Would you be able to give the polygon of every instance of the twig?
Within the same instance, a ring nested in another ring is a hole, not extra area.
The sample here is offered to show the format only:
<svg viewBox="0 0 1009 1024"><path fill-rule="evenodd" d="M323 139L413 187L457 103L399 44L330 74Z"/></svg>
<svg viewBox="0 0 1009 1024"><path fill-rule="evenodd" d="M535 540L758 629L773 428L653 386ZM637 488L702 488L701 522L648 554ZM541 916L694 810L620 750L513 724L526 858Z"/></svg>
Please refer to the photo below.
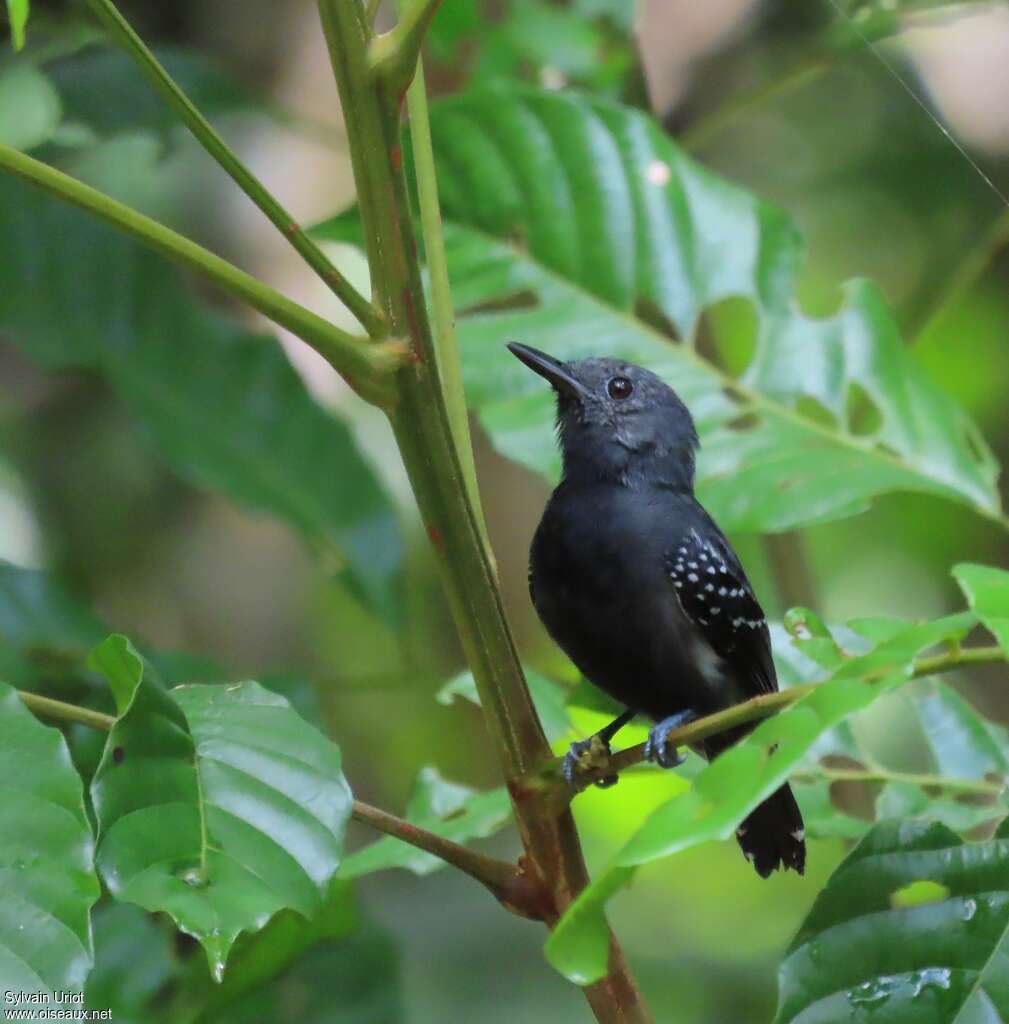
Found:
<svg viewBox="0 0 1009 1024"><path fill-rule="evenodd" d="M703 718L698 719L669 733L667 743L670 749L695 743L700 740L750 722L768 717L794 704L814 691L821 683L794 686L782 691L759 696ZM911 674L913 679L928 676L966 665L1003 662L1007 660L1006 652L998 645L964 648L916 660ZM644 743L616 752L607 760L578 775L579 788L644 761ZM530 780L530 785L538 785L560 792L572 793L561 771L562 760L554 758L543 772ZM874 676L865 681L877 681Z"/></svg>
<svg viewBox="0 0 1009 1024"><path fill-rule="evenodd" d="M997 796L1006 790L1005 784L978 780L948 777L939 775L893 771L884 768L860 769L835 769L818 765L813 771L795 773L792 778L798 781L815 781L820 779L843 782L886 782L906 783L923 787L936 788L958 792Z"/></svg>
<svg viewBox="0 0 1009 1024"><path fill-rule="evenodd" d="M743 115L765 104L772 99L785 95L816 79L831 67L831 60L823 54L805 58L798 63L788 68L780 75L754 89L732 97L723 105L708 115L700 119L681 133L678 139L681 146L688 151L694 152L702 148Z"/></svg>
<svg viewBox="0 0 1009 1024"><path fill-rule="evenodd" d="M92 9L110 33L134 59L145 76L179 116L206 151L227 173L278 229L309 266L325 283L358 320L371 337L382 337L385 333L384 324L374 308L339 271L287 211L242 162L168 73L111 0L88 0Z"/></svg>
<svg viewBox="0 0 1009 1024"><path fill-rule="evenodd" d="M549 894L545 893L542 885L523 871L521 866L483 854L424 829L387 812L355 799L352 808L352 817L357 821L435 856L468 875L484 886L508 909L520 916L541 921L549 902Z"/></svg>
<svg viewBox="0 0 1009 1024"><path fill-rule="evenodd" d="M403 346L395 341L372 343L347 333L191 240L128 206L48 165L0 143L0 168L95 215L171 259L201 274L225 290L243 300L277 324L288 329L321 354L366 399L382 406L391 403L395 394L392 377L407 356Z"/></svg>
<svg viewBox="0 0 1009 1024"><path fill-rule="evenodd" d="M1009 208L1005 208L993 222L989 230L964 260L959 260L955 269L937 293L920 319L920 323L909 332L913 337L914 345L926 334L942 313L966 295L982 278L1003 249L1009 246Z"/></svg>
<svg viewBox="0 0 1009 1024"><path fill-rule="evenodd" d="M111 730L116 721L114 716L33 693L17 690L17 695L29 710L38 716L59 721L78 724L107 732Z"/></svg>
<svg viewBox="0 0 1009 1024"><path fill-rule="evenodd" d="M468 875L483 885L508 909L521 916L542 921L549 899L541 885L519 865L483 854L424 829L383 810L355 799L352 805L352 816L355 820L435 856ZM117 721L115 716L18 689L17 695L27 708L40 717L68 723L79 724L109 733Z"/></svg>

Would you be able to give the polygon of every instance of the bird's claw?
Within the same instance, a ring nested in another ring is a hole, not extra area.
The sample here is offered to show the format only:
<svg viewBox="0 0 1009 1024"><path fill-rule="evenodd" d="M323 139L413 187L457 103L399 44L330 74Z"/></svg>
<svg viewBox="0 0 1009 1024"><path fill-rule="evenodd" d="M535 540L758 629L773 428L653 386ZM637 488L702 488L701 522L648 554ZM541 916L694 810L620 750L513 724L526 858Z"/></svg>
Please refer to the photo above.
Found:
<svg viewBox="0 0 1009 1024"><path fill-rule="evenodd" d="M572 789L578 790L584 787L580 780L583 775L606 766L611 754L609 743L602 737L597 734L584 740L572 742L568 751L563 758L562 769L565 780ZM613 774L595 780L595 784L600 788L607 788L617 782L617 776Z"/></svg>
<svg viewBox="0 0 1009 1024"><path fill-rule="evenodd" d="M695 719L696 715L693 711L687 710L668 717L656 724L650 731L644 749L645 760L653 762L666 769L674 768L682 764L686 759L686 754L681 754L675 746L670 752L667 743L669 733Z"/></svg>

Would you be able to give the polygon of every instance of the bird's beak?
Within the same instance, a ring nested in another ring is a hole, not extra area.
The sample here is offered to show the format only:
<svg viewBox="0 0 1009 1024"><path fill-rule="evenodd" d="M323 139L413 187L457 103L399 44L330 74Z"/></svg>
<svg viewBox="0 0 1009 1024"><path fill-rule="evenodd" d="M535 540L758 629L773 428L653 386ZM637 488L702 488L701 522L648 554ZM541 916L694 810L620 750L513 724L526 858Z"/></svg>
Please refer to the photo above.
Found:
<svg viewBox="0 0 1009 1024"><path fill-rule="evenodd" d="M585 397L586 388L570 371L566 364L545 353L523 344L514 342L507 345L512 354L536 373L545 379L560 393L579 398Z"/></svg>

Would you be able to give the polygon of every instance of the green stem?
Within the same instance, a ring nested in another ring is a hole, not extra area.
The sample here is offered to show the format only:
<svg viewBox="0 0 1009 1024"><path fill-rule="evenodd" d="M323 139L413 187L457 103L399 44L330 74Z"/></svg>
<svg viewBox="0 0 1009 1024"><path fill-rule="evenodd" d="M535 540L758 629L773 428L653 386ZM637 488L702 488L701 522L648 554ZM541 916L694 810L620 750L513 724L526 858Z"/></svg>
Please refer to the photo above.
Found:
<svg viewBox="0 0 1009 1024"><path fill-rule="evenodd" d="M115 717L110 715L36 694L18 690L17 694L26 707L38 716L59 721L84 725L88 727L109 732L115 723Z"/></svg>
<svg viewBox="0 0 1009 1024"><path fill-rule="evenodd" d="M866 769L840 769L818 766L811 772L798 773L792 777L799 781L815 781L819 779L842 782L846 781L857 782L906 783L924 787L940 788L949 791L999 796L1005 789L1005 785L979 780L952 778L939 775L893 771L884 768Z"/></svg>
<svg viewBox="0 0 1009 1024"><path fill-rule="evenodd" d="M752 90L732 97L723 105L687 128L679 137L678 141L683 148L692 152L701 149L742 116L762 106L771 100L785 95L818 78L831 67L831 61L827 55L816 55L804 59L787 69L780 75Z"/></svg>
<svg viewBox="0 0 1009 1024"><path fill-rule="evenodd" d="M395 27L388 32L377 36L371 35L372 25L368 22L369 38L367 54L367 64L374 77L382 80L382 86L390 97L394 97L398 105L415 75L424 35L442 0L407 0L402 6L401 15Z"/></svg>
<svg viewBox="0 0 1009 1024"><path fill-rule="evenodd" d="M542 897L514 864L482 854L415 825L374 806L354 799L351 813L355 820L431 854L469 875L485 886L510 909L523 916L535 917L542 902ZM17 695L27 708L40 717L62 722L78 724L110 733L117 720L114 716L33 693L17 690Z"/></svg>
<svg viewBox="0 0 1009 1024"><path fill-rule="evenodd" d="M325 283L358 320L371 337L385 336L384 324L374 308L337 269L288 212L240 160L177 84L110 0L88 0L92 9L110 33L132 56L145 76L179 116L206 151L226 172L279 230L309 266Z"/></svg>
<svg viewBox="0 0 1009 1024"><path fill-rule="evenodd" d="M920 325L910 330L915 345L925 336L945 311L962 299L978 284L1002 250L1009 246L1009 208L1005 208L993 222L990 229L964 260L958 261L956 268L948 277L920 319Z"/></svg>
<svg viewBox="0 0 1009 1024"><path fill-rule="evenodd" d="M277 324L289 330L315 349L366 398L377 404L389 405L393 397L393 374L404 358L403 347L397 342L370 343L345 332L196 243L126 205L48 165L0 143L0 168L95 215L171 259L201 274L231 294L241 299Z"/></svg>
<svg viewBox="0 0 1009 1024"><path fill-rule="evenodd" d="M425 305L400 150L399 111L406 55L420 41L411 33L399 32L404 48L383 54L374 65L373 34L363 5L349 0L318 0L348 135L375 297L395 336L408 339L414 359L398 374L399 396L390 418L421 514L436 553L450 607L478 688L490 736L508 784L524 850L527 876L545 887L547 899L541 915L551 926L587 883L587 874L570 810L548 806L535 791L526 791L517 781L551 756L527 689L507 622L491 556L465 478L462 456L456 446ZM629 1024L651 1020L614 941L608 977L584 991L599 1021Z"/></svg>
<svg viewBox="0 0 1009 1024"><path fill-rule="evenodd" d="M461 361L455 329L455 322L443 233L422 60L418 58L416 75L407 92L407 105L426 262L430 284L436 359L455 446L461 457L463 473L471 504L479 518L481 530L486 540L486 526L480 501L462 375Z"/></svg>
<svg viewBox="0 0 1009 1024"><path fill-rule="evenodd" d="M759 696L708 716L696 720L669 733L667 742L670 748L689 746L700 740L750 722L768 717L794 704L814 691L822 682L792 686L785 690ZM962 648L915 660L911 678L920 678L969 665L1006 662L1006 652L998 645L970 648ZM611 757L579 775L579 788L644 761L644 743L616 752ZM540 784L546 781L546 788L561 791L569 789L561 773L561 762L558 758L549 768L545 780L541 775ZM865 681L874 682L879 677L869 676Z"/></svg>

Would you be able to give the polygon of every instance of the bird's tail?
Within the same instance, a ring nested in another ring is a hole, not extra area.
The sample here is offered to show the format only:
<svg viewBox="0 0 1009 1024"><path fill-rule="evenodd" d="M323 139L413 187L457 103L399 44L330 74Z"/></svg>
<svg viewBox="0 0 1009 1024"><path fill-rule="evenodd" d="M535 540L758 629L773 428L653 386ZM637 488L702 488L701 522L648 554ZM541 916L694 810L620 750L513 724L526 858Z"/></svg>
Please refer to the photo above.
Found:
<svg viewBox="0 0 1009 1024"><path fill-rule="evenodd" d="M765 877L780 867L793 869L801 875L804 871L806 852L802 817L790 786L785 784L758 806L740 825L736 832L737 839L744 854L752 863L760 876Z"/></svg>

